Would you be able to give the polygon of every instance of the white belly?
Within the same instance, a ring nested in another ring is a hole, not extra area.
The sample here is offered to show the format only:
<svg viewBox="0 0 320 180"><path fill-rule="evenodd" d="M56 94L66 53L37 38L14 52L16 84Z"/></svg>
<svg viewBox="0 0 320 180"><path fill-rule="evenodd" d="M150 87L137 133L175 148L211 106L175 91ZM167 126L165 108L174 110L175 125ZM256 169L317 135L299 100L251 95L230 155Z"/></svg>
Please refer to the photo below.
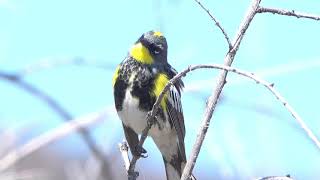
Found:
<svg viewBox="0 0 320 180"><path fill-rule="evenodd" d="M117 112L119 113L118 114L123 123L127 126L131 127L136 133L141 134L144 129L147 125L146 117L147 113L143 111L139 110L139 100L131 95L130 91L128 90L125 95L124 101L123 103L122 110ZM163 125L162 123L162 130L160 131L158 126L156 122L149 131L148 135L150 135L153 137L158 137L171 132L171 128L169 123L167 119ZM163 122L163 120L159 118L159 121Z"/></svg>
<svg viewBox="0 0 320 180"><path fill-rule="evenodd" d="M145 119L147 114L147 113L140 110L139 109L139 100L131 95L130 91L128 90L125 95L124 101L123 103L122 110L118 112L118 114L123 123L127 126L131 127L135 132L140 134L147 124Z"/></svg>

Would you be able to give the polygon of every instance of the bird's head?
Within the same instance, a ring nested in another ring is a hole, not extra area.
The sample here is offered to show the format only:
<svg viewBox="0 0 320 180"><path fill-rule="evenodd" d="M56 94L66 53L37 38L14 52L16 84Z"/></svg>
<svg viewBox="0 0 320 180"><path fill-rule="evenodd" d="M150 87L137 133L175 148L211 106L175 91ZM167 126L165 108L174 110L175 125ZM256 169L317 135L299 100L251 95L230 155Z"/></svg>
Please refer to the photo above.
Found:
<svg viewBox="0 0 320 180"><path fill-rule="evenodd" d="M157 31L149 31L145 33L144 33L136 42L130 50L129 54L132 57L136 60L144 64L161 63L166 63L167 61L167 48L168 48L166 39L161 32Z"/></svg>

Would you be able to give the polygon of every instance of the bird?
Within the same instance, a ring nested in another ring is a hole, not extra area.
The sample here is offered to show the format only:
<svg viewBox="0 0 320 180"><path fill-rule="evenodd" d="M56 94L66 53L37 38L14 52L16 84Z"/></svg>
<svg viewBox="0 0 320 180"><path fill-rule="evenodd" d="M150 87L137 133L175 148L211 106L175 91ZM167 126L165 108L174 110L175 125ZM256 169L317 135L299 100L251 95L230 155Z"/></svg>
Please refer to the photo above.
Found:
<svg viewBox="0 0 320 180"><path fill-rule="evenodd" d="M117 66L113 76L112 83L115 107L118 115L122 123L124 134L129 146L131 153L141 157L145 157L146 150L138 145L139 140L139 136L146 127L147 123L146 117L149 111L152 109L153 105L168 82L171 79L178 73L167 61L168 50L167 41L162 32L152 30L142 34L142 36L133 44L124 60ZM186 163L186 158L184 138L186 133L183 113L181 101L181 93L184 86L183 82L179 78L170 88L161 101L159 110L156 116L156 121L152 125L148 133L155 143L162 155L166 173L167 180L178 180L181 176ZM194 175L189 179L195 179Z"/></svg>

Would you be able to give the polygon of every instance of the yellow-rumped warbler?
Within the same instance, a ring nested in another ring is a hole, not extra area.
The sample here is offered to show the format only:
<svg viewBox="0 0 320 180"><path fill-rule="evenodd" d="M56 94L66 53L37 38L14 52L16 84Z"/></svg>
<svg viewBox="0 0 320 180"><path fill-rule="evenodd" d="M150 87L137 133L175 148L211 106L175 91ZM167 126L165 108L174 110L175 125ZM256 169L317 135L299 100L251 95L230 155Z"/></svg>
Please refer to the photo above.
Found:
<svg viewBox="0 0 320 180"><path fill-rule="evenodd" d="M138 134L141 134L143 130L147 125L146 116L151 109L157 98L159 96L167 82L177 74L176 70L167 62L167 44L166 39L161 32L149 31L142 35L131 48L126 58L119 64L113 77L113 85L115 105L118 115L122 121L124 132L132 154L141 156L145 151L142 147L138 147ZM149 131L149 136L151 136L162 154L165 165L167 180L176 180L180 179L183 170L186 162L185 147L184 141L185 133L185 129L184 120L181 102L181 90L183 87L183 82L179 79L170 89L166 94L161 102L160 109L157 115L157 119Z"/></svg>

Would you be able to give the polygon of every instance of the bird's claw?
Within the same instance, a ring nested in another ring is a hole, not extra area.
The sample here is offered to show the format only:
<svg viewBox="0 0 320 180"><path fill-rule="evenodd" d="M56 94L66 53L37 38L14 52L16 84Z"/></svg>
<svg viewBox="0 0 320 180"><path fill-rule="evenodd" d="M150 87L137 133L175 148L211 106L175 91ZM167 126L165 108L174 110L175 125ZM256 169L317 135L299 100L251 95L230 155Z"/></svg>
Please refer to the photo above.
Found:
<svg viewBox="0 0 320 180"><path fill-rule="evenodd" d="M147 118L148 122L147 120L147 125L151 128L154 123L156 122L157 116L155 115L156 116L152 116L150 112L147 114Z"/></svg>

